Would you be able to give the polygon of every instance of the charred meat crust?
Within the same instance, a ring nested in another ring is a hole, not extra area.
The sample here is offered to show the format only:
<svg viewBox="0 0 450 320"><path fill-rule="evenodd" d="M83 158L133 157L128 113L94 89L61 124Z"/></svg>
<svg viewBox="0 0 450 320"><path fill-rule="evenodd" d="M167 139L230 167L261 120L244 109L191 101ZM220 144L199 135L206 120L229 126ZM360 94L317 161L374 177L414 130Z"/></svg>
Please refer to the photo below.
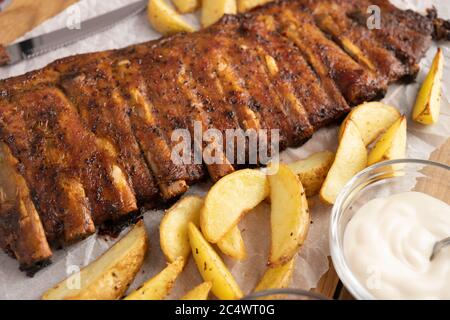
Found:
<svg viewBox="0 0 450 320"><path fill-rule="evenodd" d="M194 124L189 114L190 102L183 92L181 86L177 83L177 79L183 64L176 54L177 48L166 48L163 43L149 47L140 60L139 69L141 75L144 80L142 83L145 87L150 102L153 106L161 128L167 139L172 150L176 145L178 141L172 141L173 133L179 130L187 130L192 133ZM196 164L194 161L194 149L191 147L191 163L185 166L186 175L183 177L188 184L193 184L203 179L205 172L202 164Z"/></svg>
<svg viewBox="0 0 450 320"><path fill-rule="evenodd" d="M200 145L206 148L206 143L196 138L195 134L200 128L203 132L209 129L218 129L225 135L224 121L233 120L226 114L221 114L220 110L227 109L219 102L224 102L221 85L212 73L208 63L207 54L203 54L201 58L198 55L200 41L193 41L184 37L173 37L171 42L164 42L159 46L152 48L157 56L165 56L166 58L162 65L152 61L154 71L161 72L159 78L164 81L160 85L165 87L166 100L171 100L167 103L172 109L172 118L178 123L177 127L181 127L189 131L193 139L191 160L195 163L203 160L210 176L215 181L235 170L223 153L219 155L223 164L210 164L204 156L200 154L197 160L195 153ZM189 165L188 170L191 174L190 182L201 179L205 174L200 165ZM212 95L220 95L221 100L212 102ZM235 121L228 128L235 128L239 126ZM205 59L201 64L198 59ZM202 71L197 71L199 66ZM155 67L155 63L161 67Z"/></svg>
<svg viewBox="0 0 450 320"><path fill-rule="evenodd" d="M445 20L438 18L438 14L436 8L432 8L427 10L427 18L433 21L434 30L433 28L433 39L439 41L449 41L450 39L450 20Z"/></svg>
<svg viewBox="0 0 450 320"><path fill-rule="evenodd" d="M345 4L347 16L363 27L367 27L367 22L370 15L367 11L368 6L375 4L381 8L382 11L381 28L372 30L375 39L387 49L395 53L396 57L409 69L404 78L406 80L413 80L417 75L419 71L418 64L425 54L431 44L433 29L432 21L426 17L412 11L402 11L390 4L389 1L383 0L370 1L340 0Z"/></svg>
<svg viewBox="0 0 450 320"><path fill-rule="evenodd" d="M172 161L172 142L167 130L167 121L155 106L152 101L146 84L146 80L143 75L141 55L145 55L147 51L146 47L142 45L119 51L115 54L113 68L114 75L123 97L128 103L130 107L129 115L133 132L150 169L159 187L162 197L167 200L177 196L185 192L188 187L188 174L185 166L181 164L177 164Z"/></svg>
<svg viewBox="0 0 450 320"><path fill-rule="evenodd" d="M375 73L379 82L389 84L395 82L408 76L409 68L405 67L392 51L387 49L374 38L371 30L358 24L349 18L343 10L334 1L320 1L310 5L308 7L312 14L318 27L329 36L349 55L360 64Z"/></svg>
<svg viewBox="0 0 450 320"><path fill-rule="evenodd" d="M44 87L25 92L11 99L11 107L2 103L2 116L1 120L2 132L13 153L23 165L23 172L32 192L33 199L38 209L48 237L53 240L58 239L63 232L67 243L74 242L91 234L95 231L93 223L100 224L110 219L114 219L137 209L134 199L127 194L127 190L115 184L113 170L115 163L105 152L99 149L95 138L82 124L74 108L59 89ZM74 193L72 197L58 197L62 194L66 195L71 189ZM73 220L76 215L79 220Z"/></svg>
<svg viewBox="0 0 450 320"><path fill-rule="evenodd" d="M102 233L115 234L123 226L139 217L138 205L167 203L183 195L190 185L206 177L206 172L216 181L240 167L225 154L219 155L225 164L183 164L173 162L172 154L177 144L171 136L178 129L188 129L193 138L194 121L199 121L203 130L214 128L223 133L230 129L280 129L281 149L298 146L320 128L342 118L357 104L383 96L389 84L398 80L414 78L419 70L418 63L429 47L432 39L450 40L450 23L438 18L435 10L430 10L427 16L397 9L386 0L284 0L258 7L249 13L225 17L215 25L194 34L180 34L123 49L79 55L58 60L44 68L21 76L0 81L0 145L9 156L0 171L0 190L11 186L18 191L0 206L0 246L18 260L22 269L32 274L51 260L50 243L59 246L79 241L99 229ZM382 29L367 30L367 6L377 4L383 11Z"/></svg>
<svg viewBox="0 0 450 320"><path fill-rule="evenodd" d="M0 142L0 247L5 249L14 257L18 259L23 267L26 268L41 264L50 259L52 253L46 238L43 226L36 209L31 198L30 191L23 177L18 170L19 163L17 159L13 157L10 148L4 143Z"/></svg>
<svg viewBox="0 0 450 320"><path fill-rule="evenodd" d="M76 61L69 71L65 71L69 65L60 66L56 67L62 75L60 84L67 96L77 108L81 118L86 125L96 136L100 143L116 160L126 174L130 184L133 188L137 199L140 204L155 200L159 194L153 177L146 164L131 127L131 122L129 117L130 107L118 89L112 73L112 60L108 52L91 61Z"/></svg>
<svg viewBox="0 0 450 320"><path fill-rule="evenodd" d="M252 38L256 45L264 49L265 54L269 55L269 61L265 61L269 64L271 59L276 65L275 73L272 80L280 85L285 99L292 99L293 104L297 100L297 112L293 111L298 120L296 129L299 137L306 136L310 136L311 130L314 131L324 126L346 114L350 108L344 98L335 85L328 77L321 78L306 60L299 49L291 42L287 39L283 38L276 30L269 28L273 21L273 17L261 15L252 19L248 19L243 23L241 32ZM308 119L303 119L305 113Z"/></svg>
<svg viewBox="0 0 450 320"><path fill-rule="evenodd" d="M25 272L27 276L31 278L35 276L36 274L37 273L48 266L52 264L52 263L51 259L45 259L47 260L43 260L36 262L35 262L31 265L20 264L19 270Z"/></svg>

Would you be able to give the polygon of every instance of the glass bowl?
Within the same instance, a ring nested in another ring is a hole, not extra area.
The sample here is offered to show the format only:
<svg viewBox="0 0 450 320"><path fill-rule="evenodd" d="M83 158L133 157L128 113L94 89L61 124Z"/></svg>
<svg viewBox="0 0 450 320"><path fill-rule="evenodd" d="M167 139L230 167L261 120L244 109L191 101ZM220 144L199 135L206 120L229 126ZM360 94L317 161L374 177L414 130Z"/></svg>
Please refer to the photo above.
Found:
<svg viewBox="0 0 450 320"><path fill-rule="evenodd" d="M365 300L374 300L375 298L353 274L346 262L343 245L343 240L346 226L356 212L365 204L373 199L410 191L417 191L427 194L450 204L450 167L444 164L423 160L395 160L380 163L367 168L353 178L344 188L339 195L332 210L330 230L330 247L332 259L336 270L340 278L348 290L356 299Z"/></svg>
<svg viewBox="0 0 450 320"><path fill-rule="evenodd" d="M324 300L329 300L329 299L321 295L311 291L307 291L299 289L275 289L253 293L243 298L243 300L258 300L262 299L275 300L315 300L319 301Z"/></svg>

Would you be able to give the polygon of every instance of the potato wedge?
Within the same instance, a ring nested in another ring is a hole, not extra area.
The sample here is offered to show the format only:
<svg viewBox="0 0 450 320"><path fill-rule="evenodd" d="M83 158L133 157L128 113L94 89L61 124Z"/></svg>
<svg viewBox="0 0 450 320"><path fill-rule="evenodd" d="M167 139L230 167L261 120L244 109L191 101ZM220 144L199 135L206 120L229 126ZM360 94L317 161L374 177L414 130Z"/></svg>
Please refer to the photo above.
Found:
<svg viewBox="0 0 450 320"><path fill-rule="evenodd" d="M194 12L199 6L200 5L200 1L198 0L172 0L173 3L178 11L183 14L188 13Z"/></svg>
<svg viewBox="0 0 450 320"><path fill-rule="evenodd" d="M272 267L278 267L293 259L299 248L305 241L309 228L311 220L306 195L303 187L297 175L285 165L280 165L277 174L268 177L270 184L271 208L271 247L269 257L269 265Z"/></svg>
<svg viewBox="0 0 450 320"><path fill-rule="evenodd" d="M352 120L347 120L344 131L336 156L335 160L320 191L320 196L323 201L328 204L334 204L339 193L348 181L367 166L367 150L360 133L357 127Z"/></svg>
<svg viewBox="0 0 450 320"><path fill-rule="evenodd" d="M239 13L244 13L258 6L263 5L267 3L274 1L272 0L237 0L238 10Z"/></svg>
<svg viewBox="0 0 450 320"><path fill-rule="evenodd" d="M158 32L164 35L168 35L177 33L182 32L194 32L196 28L181 17L170 4L165 0L150 0L149 3L147 12L149 21L153 28Z"/></svg>
<svg viewBox="0 0 450 320"><path fill-rule="evenodd" d="M373 142L384 132L393 125L393 123L401 117L400 112L394 107L378 102L369 102L361 105L353 109L344 121L340 130L340 140L342 139L343 133L346 126L346 121L352 120L360 132L365 145L368 146Z"/></svg>
<svg viewBox="0 0 450 320"><path fill-rule="evenodd" d="M405 116L400 117L394 124L380 139L376 144L369 154L368 161L368 165L372 165L379 162L389 160L402 159L406 157L407 137L407 120Z"/></svg>
<svg viewBox="0 0 450 320"><path fill-rule="evenodd" d="M141 267L148 249L148 237L144 223L141 220L132 230L103 255L78 273L71 276L45 293L41 298L45 300L115 300L121 298L125 293Z"/></svg>
<svg viewBox="0 0 450 320"><path fill-rule="evenodd" d="M245 213L251 210L269 196L269 186L266 175L262 171L246 169L234 172L218 181L211 189L206 197L204 206L201 212L200 219L200 223L201 229L206 239L212 243L218 243L231 229L237 225Z"/></svg>
<svg viewBox="0 0 450 320"><path fill-rule="evenodd" d="M185 296L180 299L182 300L207 300L212 287L212 283L210 282L205 282L200 285L196 287L185 295Z"/></svg>
<svg viewBox="0 0 450 320"><path fill-rule="evenodd" d="M243 295L241 290L230 272L220 257L206 240L198 229L193 223L189 223L189 237L194 259L200 273L205 281L210 281L212 284L212 291L217 298L224 300L234 300L242 298Z"/></svg>
<svg viewBox="0 0 450 320"><path fill-rule="evenodd" d="M281 289L288 288L292 279L292 275L295 269L295 257L287 263L281 266L274 268L269 268L265 273L260 281L256 287L254 291L256 292L269 290L274 289Z"/></svg>
<svg viewBox="0 0 450 320"><path fill-rule="evenodd" d="M221 239L217 244L218 248L225 254L237 260L242 261L247 257L247 253L244 241L241 232L238 227L239 226L235 226L232 230L227 233L224 238Z"/></svg>
<svg viewBox="0 0 450 320"><path fill-rule="evenodd" d="M202 8L201 23L203 27L207 27L215 23L221 19L225 14L237 14L237 9L236 0L202 0Z"/></svg>
<svg viewBox="0 0 450 320"><path fill-rule="evenodd" d="M288 164L289 168L296 174L298 175L301 181L306 192L307 197L312 197L318 194L324 182L330 168L333 163L335 155L332 152L327 151L314 154L308 158L294 163Z"/></svg>
<svg viewBox="0 0 450 320"><path fill-rule="evenodd" d="M430 70L418 94L415 106L413 110L412 118L415 121L422 124L429 125L437 123L439 118L441 105L442 83L444 68L444 55L442 49L439 48L433 62Z"/></svg>
<svg viewBox="0 0 450 320"><path fill-rule="evenodd" d="M183 269L184 265L184 259L180 256L176 261L171 263L163 270L158 274L149 280L139 288L127 296L124 300L163 300L170 292L176 280L181 273Z"/></svg>
<svg viewBox="0 0 450 320"><path fill-rule="evenodd" d="M199 197L189 196L179 201L167 211L160 225L160 245L163 252L169 262L173 262L180 256L184 258L184 261L187 261L191 251L188 234L188 223L191 222L198 226L200 217L200 212L205 200Z"/></svg>

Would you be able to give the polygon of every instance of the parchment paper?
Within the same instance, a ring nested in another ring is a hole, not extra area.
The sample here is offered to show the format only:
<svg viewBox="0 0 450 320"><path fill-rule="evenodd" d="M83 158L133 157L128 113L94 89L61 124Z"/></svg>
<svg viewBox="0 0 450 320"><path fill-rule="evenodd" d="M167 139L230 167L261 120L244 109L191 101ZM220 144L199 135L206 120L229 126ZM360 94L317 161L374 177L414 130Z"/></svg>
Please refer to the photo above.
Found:
<svg viewBox="0 0 450 320"><path fill-rule="evenodd" d="M94 260L112 245L114 241L94 236L83 242L60 251L55 252L52 265L40 272L32 280L19 271L17 262L0 252L0 299L38 299L44 291L65 278L72 272ZM11 67L0 69L0 79L17 75L42 67L56 59L75 54L117 48L158 38L158 34L151 29L144 13L119 24L113 28L72 45ZM292 287L306 289L315 288L322 275L329 269L328 223L331 208L321 204L317 199L312 199L313 222L306 242L297 260L296 272L292 282ZM249 254L248 259L241 264L224 258L246 294L250 291L264 272L267 259L269 239L269 218L270 208L266 203L247 215L241 226ZM447 61L445 71L441 120L436 126L426 127L409 122L408 149L408 157L427 159L433 151L450 137L450 45L440 44L444 51ZM65 27L79 12L82 21L130 3L130 0L83 0L26 35L27 38ZM159 233L158 228L163 212L156 211L145 214L145 220L150 236L150 252L143 268L132 286L134 288L163 269L166 263L159 246ZM337 144L337 126L321 130L304 146L295 150L289 150L282 154L282 161L292 161L304 158L312 153L325 150L335 151ZM393 86L384 102L392 104L408 115L414 103L419 84L415 83L407 86ZM191 258L189 264L173 290L171 298L177 298L196 285L201 283L201 279ZM450 18L450 4L446 1L397 0L393 2L403 8L409 8L422 11L434 4L442 17ZM422 70L418 79L420 84L429 68L436 50L436 45L432 46L422 64ZM194 187L188 193L204 195L210 186L206 184Z"/></svg>

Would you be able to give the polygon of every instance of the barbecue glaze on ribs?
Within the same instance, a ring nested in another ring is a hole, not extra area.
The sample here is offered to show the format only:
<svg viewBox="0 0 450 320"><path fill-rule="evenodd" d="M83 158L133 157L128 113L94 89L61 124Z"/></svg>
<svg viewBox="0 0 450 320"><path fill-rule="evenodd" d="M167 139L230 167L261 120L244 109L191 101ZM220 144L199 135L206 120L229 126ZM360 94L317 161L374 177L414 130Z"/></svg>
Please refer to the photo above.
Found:
<svg viewBox="0 0 450 320"><path fill-rule="evenodd" d="M91 235L104 223L118 221L129 216L141 206L159 199L169 200L181 195L193 184L209 176L215 181L239 168L232 159L227 159L225 153L217 155L224 160L220 165L180 165L172 162L171 153L175 143L170 139L176 129L194 130L194 121L198 121L204 130L214 128L224 132L228 129L280 129L280 143L282 148L301 146L318 129L342 118L357 104L382 97L391 83L414 78L419 70L418 64L430 46L433 36L449 38L448 23L438 19L433 11L426 17L411 11L401 11L385 0L296 0L271 3L246 14L226 17L209 28L193 34L181 34L119 50L80 55L59 60L42 69L22 76L0 81L0 246L19 261L22 268L33 271L48 262L52 255L50 245L74 243ZM366 25L368 17L367 8L375 3L382 9L382 29L369 30Z"/></svg>

